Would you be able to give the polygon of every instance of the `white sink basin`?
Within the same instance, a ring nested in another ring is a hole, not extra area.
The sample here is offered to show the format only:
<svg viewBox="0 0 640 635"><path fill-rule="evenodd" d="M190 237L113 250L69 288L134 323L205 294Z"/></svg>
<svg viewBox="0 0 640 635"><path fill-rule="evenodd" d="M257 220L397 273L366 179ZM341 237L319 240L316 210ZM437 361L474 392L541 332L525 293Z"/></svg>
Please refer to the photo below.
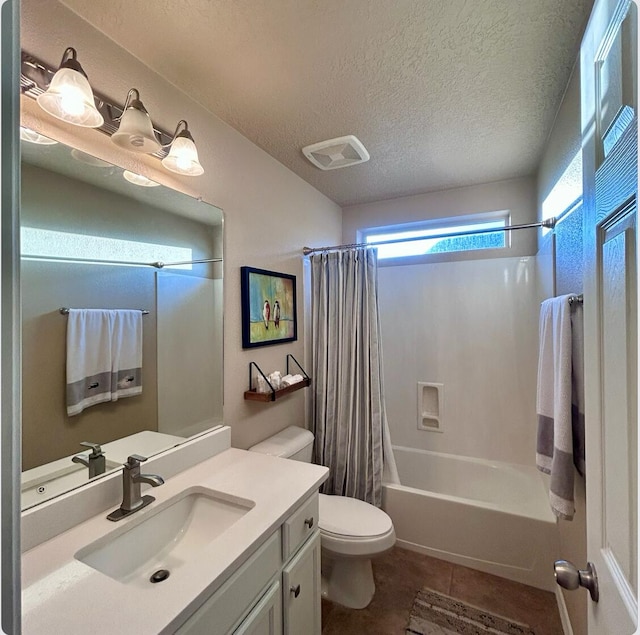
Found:
<svg viewBox="0 0 640 635"><path fill-rule="evenodd" d="M159 570L166 570L170 574L199 556L200 552L234 524L255 506L255 502L205 488L195 487L184 491L154 508L148 508L132 515L130 520L123 526L78 551L75 558L108 576L123 583L150 586L150 576Z"/></svg>

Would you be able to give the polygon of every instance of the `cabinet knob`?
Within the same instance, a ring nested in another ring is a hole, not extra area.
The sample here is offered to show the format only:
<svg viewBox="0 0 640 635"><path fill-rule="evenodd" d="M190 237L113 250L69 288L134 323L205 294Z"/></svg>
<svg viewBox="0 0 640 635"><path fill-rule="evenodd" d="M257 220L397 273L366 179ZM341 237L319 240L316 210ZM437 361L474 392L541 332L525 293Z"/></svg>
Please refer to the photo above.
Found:
<svg viewBox="0 0 640 635"><path fill-rule="evenodd" d="M296 587L292 586L290 587L290 591L294 596L294 598L297 598L299 596L301 589L300 584L299 584L295 586Z"/></svg>
<svg viewBox="0 0 640 635"><path fill-rule="evenodd" d="M305 519L304 524L310 529L313 527L314 523L314 518L312 517Z"/></svg>

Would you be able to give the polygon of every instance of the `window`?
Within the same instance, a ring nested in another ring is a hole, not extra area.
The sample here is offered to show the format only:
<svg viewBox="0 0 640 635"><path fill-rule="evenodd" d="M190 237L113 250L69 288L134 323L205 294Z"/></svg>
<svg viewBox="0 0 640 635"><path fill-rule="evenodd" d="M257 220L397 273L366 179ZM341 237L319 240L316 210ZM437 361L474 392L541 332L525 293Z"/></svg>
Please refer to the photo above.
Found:
<svg viewBox="0 0 640 635"><path fill-rule="evenodd" d="M433 254L504 248L508 246L507 232L489 230L506 227L508 220L508 212L499 212L479 216L423 222L366 229L360 232L362 241L370 244L383 243L378 248L378 259L403 258Z"/></svg>
<svg viewBox="0 0 640 635"><path fill-rule="evenodd" d="M79 234L22 226L21 231L21 258L29 260L50 260L72 262L84 262L94 264L127 265L149 265L155 262L181 262L193 260L192 248L134 241L108 237ZM166 268L183 269L192 269L192 264L185 265L167 265Z"/></svg>

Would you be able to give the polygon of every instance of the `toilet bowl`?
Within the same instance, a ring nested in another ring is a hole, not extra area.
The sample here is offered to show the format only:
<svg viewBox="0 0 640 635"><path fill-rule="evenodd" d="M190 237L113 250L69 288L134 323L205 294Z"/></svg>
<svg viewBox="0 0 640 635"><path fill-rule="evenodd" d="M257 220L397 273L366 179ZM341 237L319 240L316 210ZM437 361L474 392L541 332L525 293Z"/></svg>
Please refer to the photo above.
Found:
<svg viewBox="0 0 640 635"><path fill-rule="evenodd" d="M322 579L322 593L325 598L351 608L361 609L366 607L374 596L375 588L371 563L371 559L390 550L395 545L395 533L391 519L385 512L368 503L350 497L319 494L319 527L321 539ZM252 451L311 463L313 435L310 431L292 426L250 448Z"/></svg>

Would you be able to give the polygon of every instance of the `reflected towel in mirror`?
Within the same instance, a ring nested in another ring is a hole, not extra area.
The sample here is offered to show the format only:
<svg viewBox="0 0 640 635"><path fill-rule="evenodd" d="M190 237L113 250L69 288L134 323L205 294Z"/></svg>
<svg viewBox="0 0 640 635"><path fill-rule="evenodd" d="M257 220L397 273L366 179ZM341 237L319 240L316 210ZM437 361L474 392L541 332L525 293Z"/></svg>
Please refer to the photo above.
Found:
<svg viewBox="0 0 640 635"><path fill-rule="evenodd" d="M88 407L108 401L116 401L120 398L142 393L141 371L142 361L142 313L137 310L69 309L67 329L67 415L72 416L78 414Z"/></svg>

